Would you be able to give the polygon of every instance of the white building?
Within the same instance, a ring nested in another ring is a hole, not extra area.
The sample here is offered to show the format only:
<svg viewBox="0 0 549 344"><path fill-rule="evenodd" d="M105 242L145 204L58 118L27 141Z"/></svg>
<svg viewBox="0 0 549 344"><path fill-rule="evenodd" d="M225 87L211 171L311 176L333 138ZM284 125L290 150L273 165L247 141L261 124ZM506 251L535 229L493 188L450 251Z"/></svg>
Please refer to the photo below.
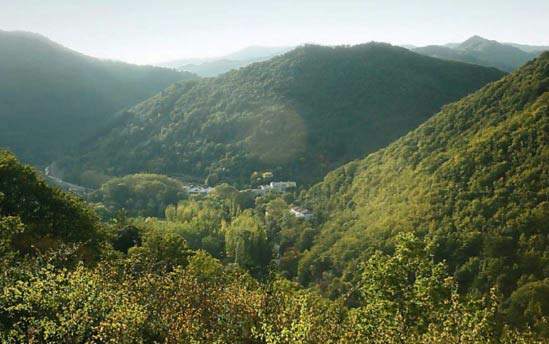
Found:
<svg viewBox="0 0 549 344"><path fill-rule="evenodd" d="M205 187L193 185L189 185L188 187L187 185L187 192L190 194L207 194L213 190L213 188L209 187Z"/></svg>
<svg viewBox="0 0 549 344"><path fill-rule="evenodd" d="M293 207L290 209L290 213L291 213L297 218L308 220L312 218L313 217L313 213L309 210L304 208L297 207Z"/></svg>
<svg viewBox="0 0 549 344"><path fill-rule="evenodd" d="M269 184L271 188L276 189L283 189L283 190L292 188L296 188L297 185L296 182L290 181L287 181L283 182L272 182Z"/></svg>
<svg viewBox="0 0 549 344"><path fill-rule="evenodd" d="M259 189L268 191L269 190L283 192L287 191L289 189L296 188L297 185L296 182L288 181L284 181L286 182L272 182L268 185L263 185L259 187L261 188Z"/></svg>

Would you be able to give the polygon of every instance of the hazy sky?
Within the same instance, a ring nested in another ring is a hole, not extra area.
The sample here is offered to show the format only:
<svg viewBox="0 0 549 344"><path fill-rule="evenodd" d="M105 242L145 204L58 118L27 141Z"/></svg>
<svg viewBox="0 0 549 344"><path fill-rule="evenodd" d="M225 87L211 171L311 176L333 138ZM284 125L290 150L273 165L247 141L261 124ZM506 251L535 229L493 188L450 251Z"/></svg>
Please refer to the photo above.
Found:
<svg viewBox="0 0 549 344"><path fill-rule="evenodd" d="M461 41L475 34L491 39L544 45L549 44L549 0L360 0L173 0L0 0L0 30L24 30L40 33L68 47L93 56L137 63L155 63L185 57L218 56L251 45L287 46L304 43L337 44L352 44L375 41L421 45Z"/></svg>

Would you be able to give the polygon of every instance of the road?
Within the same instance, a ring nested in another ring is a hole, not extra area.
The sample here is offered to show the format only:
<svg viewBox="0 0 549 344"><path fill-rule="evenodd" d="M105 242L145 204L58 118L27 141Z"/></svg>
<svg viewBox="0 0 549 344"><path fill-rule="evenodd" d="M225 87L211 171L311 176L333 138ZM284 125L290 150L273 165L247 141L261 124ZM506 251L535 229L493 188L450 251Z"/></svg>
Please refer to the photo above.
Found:
<svg viewBox="0 0 549 344"><path fill-rule="evenodd" d="M85 196L96 190L67 182L63 180L55 174L55 170L54 163L49 164L44 170L45 176L47 180L64 190L74 193L80 196Z"/></svg>

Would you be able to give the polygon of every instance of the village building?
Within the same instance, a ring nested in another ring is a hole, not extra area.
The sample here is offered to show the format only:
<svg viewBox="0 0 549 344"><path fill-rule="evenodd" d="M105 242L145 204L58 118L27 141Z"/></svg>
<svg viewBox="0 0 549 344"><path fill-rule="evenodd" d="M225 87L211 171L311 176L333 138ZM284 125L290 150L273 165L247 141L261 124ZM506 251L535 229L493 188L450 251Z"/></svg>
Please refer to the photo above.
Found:
<svg viewBox="0 0 549 344"><path fill-rule="evenodd" d="M214 189L210 187L197 186L195 185L190 185L188 186L187 187L187 192L190 194L195 194L193 195L202 194L207 194L209 193Z"/></svg>
<svg viewBox="0 0 549 344"><path fill-rule="evenodd" d="M290 209L290 213L294 215L297 219L298 218L306 220L309 220L313 218L313 213L309 210L304 208L298 207L293 207Z"/></svg>
<svg viewBox="0 0 549 344"><path fill-rule="evenodd" d="M270 191L285 192L289 190L290 189L295 189L297 186L296 182L290 181L285 181L283 182L272 182L269 184L260 186L260 190Z"/></svg>

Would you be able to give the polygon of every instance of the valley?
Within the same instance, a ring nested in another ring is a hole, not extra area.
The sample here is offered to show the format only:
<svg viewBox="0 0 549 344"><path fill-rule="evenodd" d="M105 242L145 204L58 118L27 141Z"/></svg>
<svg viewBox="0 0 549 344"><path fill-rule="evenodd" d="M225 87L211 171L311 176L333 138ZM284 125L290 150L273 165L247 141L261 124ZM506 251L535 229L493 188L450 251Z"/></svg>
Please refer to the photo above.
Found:
<svg viewBox="0 0 549 344"><path fill-rule="evenodd" d="M55 38L25 31L0 31L0 343L53 343L438 344L544 344L549 338L549 50L539 33L548 27L540 18L547 7L528 0L515 9L512 5L456 4L320 3L229 3L206 0L199 3L65 3L9 5L0 12L1 25L12 17Z"/></svg>

